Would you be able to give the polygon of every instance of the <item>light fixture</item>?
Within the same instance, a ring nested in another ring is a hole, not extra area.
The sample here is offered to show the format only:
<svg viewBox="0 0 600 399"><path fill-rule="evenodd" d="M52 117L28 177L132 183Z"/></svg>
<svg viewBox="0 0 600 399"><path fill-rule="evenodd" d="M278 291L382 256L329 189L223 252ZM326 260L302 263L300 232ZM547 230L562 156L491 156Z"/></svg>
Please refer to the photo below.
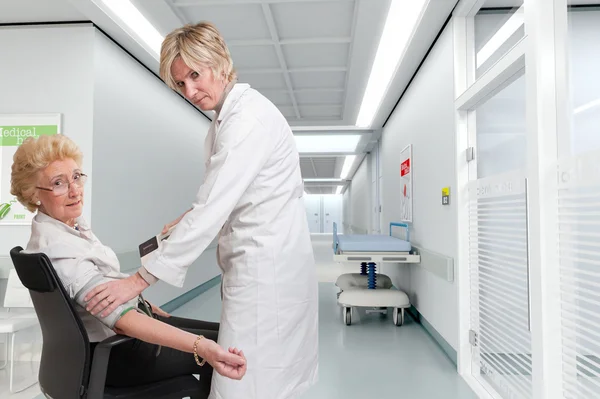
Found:
<svg viewBox="0 0 600 399"><path fill-rule="evenodd" d="M336 191L336 195L338 195L342 193L343 187L344 186L338 186L338 187Z"/></svg>
<svg viewBox="0 0 600 399"><path fill-rule="evenodd" d="M573 112L574 114L578 114L586 111L595 107L596 107L600 106L600 99L596 99L596 100L589 102L581 106L576 108Z"/></svg>
<svg viewBox="0 0 600 399"><path fill-rule="evenodd" d="M302 153L343 152L355 152L359 141L360 141L361 135L329 135L324 134L320 135L294 135L298 151Z"/></svg>
<svg viewBox="0 0 600 399"><path fill-rule="evenodd" d="M342 179L346 179L355 160L356 156L354 155L347 155L345 159L342 169L340 177Z"/></svg>
<svg viewBox="0 0 600 399"><path fill-rule="evenodd" d="M427 0L392 0L369 78L356 123L360 127L370 127L376 112L379 107L400 60L406 49L419 20Z"/></svg>
<svg viewBox="0 0 600 399"><path fill-rule="evenodd" d="M514 34L524 23L524 6L521 6L500 28L478 52L476 57L477 64L477 68L479 68Z"/></svg>
<svg viewBox="0 0 600 399"><path fill-rule="evenodd" d="M143 15L129 0L101 0L115 16L119 18L122 22L126 24L130 31L130 34L134 34L137 38L145 43L147 50L151 50L157 60L159 57L161 45L164 38L148 20Z"/></svg>
<svg viewBox="0 0 600 399"><path fill-rule="evenodd" d="M339 178L306 178L305 177L304 182L340 182L344 180L340 178Z"/></svg>

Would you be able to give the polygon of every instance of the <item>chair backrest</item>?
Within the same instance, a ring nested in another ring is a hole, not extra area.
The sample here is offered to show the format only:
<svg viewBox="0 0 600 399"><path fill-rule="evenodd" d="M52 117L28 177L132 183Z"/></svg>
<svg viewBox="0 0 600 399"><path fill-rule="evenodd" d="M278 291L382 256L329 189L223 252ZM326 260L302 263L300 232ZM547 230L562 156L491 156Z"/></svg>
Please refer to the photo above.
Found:
<svg viewBox="0 0 600 399"><path fill-rule="evenodd" d="M10 252L14 266L19 278L25 287L29 290L35 311L39 320L43 337L43 343L39 376L39 382L42 392L53 398L78 398L82 396L89 382L90 362L90 349L88 337L81 320L70 298L67 294L50 261L44 253L24 254L21 247L15 247Z"/></svg>

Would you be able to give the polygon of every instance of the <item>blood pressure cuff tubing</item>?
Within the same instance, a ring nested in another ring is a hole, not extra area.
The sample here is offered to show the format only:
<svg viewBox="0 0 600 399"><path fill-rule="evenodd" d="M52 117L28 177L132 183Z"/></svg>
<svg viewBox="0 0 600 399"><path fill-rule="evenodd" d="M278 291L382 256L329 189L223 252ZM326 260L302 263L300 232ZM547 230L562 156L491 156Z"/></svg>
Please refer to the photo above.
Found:
<svg viewBox="0 0 600 399"><path fill-rule="evenodd" d="M114 329L116 322L130 310L137 310L137 305L138 299L135 298L119 306L111 313L105 317L101 317L101 312L95 315L94 316L110 329ZM94 288L99 285L113 280L100 275L96 275L89 281L76 293L74 298L77 304L81 306L85 309L87 305L84 299L87 294Z"/></svg>

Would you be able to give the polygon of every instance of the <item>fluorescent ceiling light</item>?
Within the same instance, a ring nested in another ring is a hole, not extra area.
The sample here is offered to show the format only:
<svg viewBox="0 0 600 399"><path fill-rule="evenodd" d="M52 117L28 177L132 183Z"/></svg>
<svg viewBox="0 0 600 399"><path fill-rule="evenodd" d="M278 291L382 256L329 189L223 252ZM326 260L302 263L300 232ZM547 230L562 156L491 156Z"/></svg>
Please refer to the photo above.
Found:
<svg viewBox="0 0 600 399"><path fill-rule="evenodd" d="M355 152L361 137L360 135L294 135L296 142L297 148L300 153L340 152Z"/></svg>
<svg viewBox="0 0 600 399"><path fill-rule="evenodd" d="M354 155L347 155L343 165L341 174L340 178L342 179L346 179L355 160L356 156Z"/></svg>
<svg viewBox="0 0 600 399"><path fill-rule="evenodd" d="M524 24L524 6L521 6L503 25L481 49L477 54L477 68L482 66L518 29Z"/></svg>
<svg viewBox="0 0 600 399"><path fill-rule="evenodd" d="M427 0L392 0L377 52L373 64L356 123L360 127L369 127L390 83L401 58L407 48Z"/></svg>
<svg viewBox="0 0 600 399"><path fill-rule="evenodd" d="M161 45L164 38L156 29L139 11L129 0L102 0L103 3L109 8L111 12L121 20L135 35L145 43L147 48L153 52L156 59L160 58L159 57Z"/></svg>
<svg viewBox="0 0 600 399"><path fill-rule="evenodd" d="M595 107L596 107L600 106L600 99L599 99L592 101L583 105L579 107L574 110L574 114L578 114L586 111Z"/></svg>
<svg viewBox="0 0 600 399"><path fill-rule="evenodd" d="M336 193L336 195L342 194L341 193L343 189L343 186L338 186Z"/></svg>
<svg viewBox="0 0 600 399"><path fill-rule="evenodd" d="M305 177L304 182L340 182L344 180L340 178L339 178L306 178Z"/></svg>

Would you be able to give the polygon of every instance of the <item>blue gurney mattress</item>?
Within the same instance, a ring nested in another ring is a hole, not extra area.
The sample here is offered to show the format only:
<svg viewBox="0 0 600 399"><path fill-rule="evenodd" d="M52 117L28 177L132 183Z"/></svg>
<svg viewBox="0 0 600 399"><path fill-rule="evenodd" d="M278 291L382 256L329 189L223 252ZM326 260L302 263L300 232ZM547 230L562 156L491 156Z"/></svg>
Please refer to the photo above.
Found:
<svg viewBox="0 0 600 399"><path fill-rule="evenodd" d="M401 239L386 235L338 235L338 250L342 252L411 252L411 246L410 242Z"/></svg>

